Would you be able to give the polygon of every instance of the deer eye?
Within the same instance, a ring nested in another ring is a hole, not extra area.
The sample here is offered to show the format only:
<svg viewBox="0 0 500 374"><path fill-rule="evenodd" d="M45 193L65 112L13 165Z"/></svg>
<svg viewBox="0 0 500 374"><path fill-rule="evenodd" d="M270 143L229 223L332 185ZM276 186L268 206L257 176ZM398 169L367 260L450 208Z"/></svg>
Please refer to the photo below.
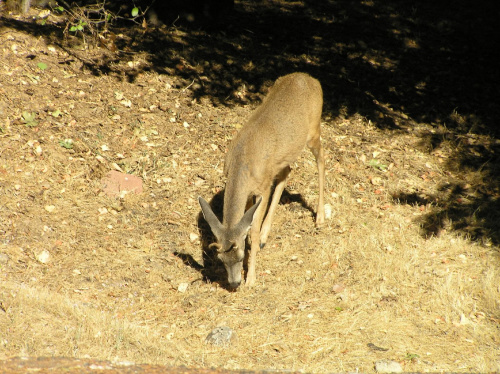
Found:
<svg viewBox="0 0 500 374"><path fill-rule="evenodd" d="M234 243L233 242L225 252L227 253L238 249L238 246Z"/></svg>

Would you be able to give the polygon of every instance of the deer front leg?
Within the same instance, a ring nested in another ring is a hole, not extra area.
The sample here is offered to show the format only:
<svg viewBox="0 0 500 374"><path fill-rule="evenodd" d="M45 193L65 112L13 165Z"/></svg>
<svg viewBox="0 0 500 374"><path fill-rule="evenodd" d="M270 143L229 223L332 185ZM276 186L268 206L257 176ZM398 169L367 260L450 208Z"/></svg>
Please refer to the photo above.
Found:
<svg viewBox="0 0 500 374"><path fill-rule="evenodd" d="M258 233L256 237L252 234L251 233L252 239L251 247L248 259L248 270L247 272L245 286L250 287L254 285L256 278L256 269L255 271L256 263L256 256L259 249L259 243L258 239L259 239Z"/></svg>
<svg viewBox="0 0 500 374"><path fill-rule="evenodd" d="M268 204L270 191L268 191L262 195L262 201L255 213L255 217L250 230L250 236L251 246L249 255L248 260L248 267L246 279L245 286L250 287L254 285L256 278L256 257L258 252L260 248L260 234L262 223Z"/></svg>

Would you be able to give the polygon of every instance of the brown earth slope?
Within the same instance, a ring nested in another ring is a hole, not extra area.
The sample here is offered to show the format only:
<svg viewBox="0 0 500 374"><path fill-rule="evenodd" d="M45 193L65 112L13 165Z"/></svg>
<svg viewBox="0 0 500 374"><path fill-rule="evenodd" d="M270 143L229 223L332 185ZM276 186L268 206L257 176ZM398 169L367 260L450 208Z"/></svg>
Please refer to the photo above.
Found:
<svg viewBox="0 0 500 374"><path fill-rule="evenodd" d="M93 46L91 37L65 36L66 17L50 15L42 25L37 8L25 16L0 13L0 359L19 356L71 357L202 368L300 370L309 372L374 371L374 362L385 358L402 363L404 371L500 371L499 172L498 106L494 101L499 81L488 46L495 41L490 22L495 10L469 7L459 1L451 17L440 4L408 6L405 2L326 2L321 7L305 1L240 2L220 30L167 26L152 28L114 26L102 38L114 48ZM306 150L294 165L268 241L257 260L257 282L255 288L227 291L224 270L206 247L213 238L200 214L197 197L211 198L220 212L224 184L223 159L229 142L274 79L292 71L305 71L321 80L325 94L323 141L327 156L327 207L332 214L321 231L314 228L314 210L318 192L314 157ZM142 178L143 193L108 196L101 180L111 169ZM216 326L231 326L239 341L228 348L207 345L204 338Z"/></svg>

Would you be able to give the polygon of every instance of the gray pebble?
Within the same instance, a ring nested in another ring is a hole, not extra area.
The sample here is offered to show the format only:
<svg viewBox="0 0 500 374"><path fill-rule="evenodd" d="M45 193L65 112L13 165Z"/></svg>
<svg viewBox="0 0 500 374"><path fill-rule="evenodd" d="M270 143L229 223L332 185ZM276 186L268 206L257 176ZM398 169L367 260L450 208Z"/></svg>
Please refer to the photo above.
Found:
<svg viewBox="0 0 500 374"><path fill-rule="evenodd" d="M237 336L235 331L228 327L224 326L219 326L214 329L210 332L206 338L206 342L212 344L216 346L226 346L234 344L237 342Z"/></svg>
<svg viewBox="0 0 500 374"><path fill-rule="evenodd" d="M403 371L401 366L398 362L387 360L380 360L375 362L375 369L377 373L400 373Z"/></svg>

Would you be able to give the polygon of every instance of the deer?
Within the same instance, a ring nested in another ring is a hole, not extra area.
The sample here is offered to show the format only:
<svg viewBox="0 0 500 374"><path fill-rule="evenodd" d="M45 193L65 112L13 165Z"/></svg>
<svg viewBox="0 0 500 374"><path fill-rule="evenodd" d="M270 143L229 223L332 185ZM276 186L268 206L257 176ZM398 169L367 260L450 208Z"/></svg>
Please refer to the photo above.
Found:
<svg viewBox="0 0 500 374"><path fill-rule="evenodd" d="M230 143L225 159L224 172L226 179L223 204L223 218L221 223L207 202L200 196L198 200L204 217L216 239L208 248L216 248L218 257L222 262L226 270L230 289L234 290L240 286L245 255L245 242L248 235L250 249L248 254L245 286L251 288L256 280L256 257L259 250L265 247L271 227L273 217L285 187L287 178L291 171L290 165L296 160L306 145L315 156L319 177L319 196L315 222L317 227L323 226L325 217L324 205L325 162L320 130L323 101L323 93L319 81L305 73L293 73L278 78L264 99ZM269 199L274 185L274 192L269 205Z"/></svg>

